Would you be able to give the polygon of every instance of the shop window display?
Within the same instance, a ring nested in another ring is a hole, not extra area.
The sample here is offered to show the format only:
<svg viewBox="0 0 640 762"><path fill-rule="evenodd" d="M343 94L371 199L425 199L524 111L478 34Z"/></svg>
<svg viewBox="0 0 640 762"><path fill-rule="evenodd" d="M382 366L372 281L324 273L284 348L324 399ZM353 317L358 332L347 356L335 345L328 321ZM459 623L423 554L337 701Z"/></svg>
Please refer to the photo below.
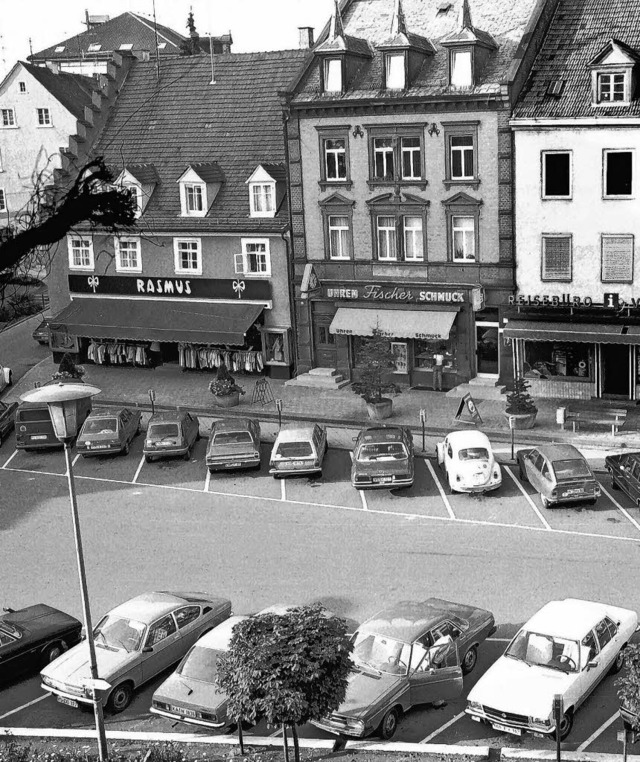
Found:
<svg viewBox="0 0 640 762"><path fill-rule="evenodd" d="M525 342L525 355L524 376L530 378L552 378L557 377L593 380L593 351L591 345L580 343L554 342Z"/></svg>
<svg viewBox="0 0 640 762"><path fill-rule="evenodd" d="M433 370L436 363L436 356L441 354L444 358L443 367L444 372L456 372L455 338L452 331L451 337L447 340L433 340L427 341L415 340L415 367L427 370Z"/></svg>

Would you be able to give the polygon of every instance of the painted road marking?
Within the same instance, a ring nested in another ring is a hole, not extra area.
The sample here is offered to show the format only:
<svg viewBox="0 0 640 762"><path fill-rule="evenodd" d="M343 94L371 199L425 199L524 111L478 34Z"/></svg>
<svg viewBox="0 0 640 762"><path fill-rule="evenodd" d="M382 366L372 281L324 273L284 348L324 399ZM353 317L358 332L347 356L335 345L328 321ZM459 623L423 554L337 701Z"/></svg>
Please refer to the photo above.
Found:
<svg viewBox="0 0 640 762"><path fill-rule="evenodd" d="M6 468L13 458L17 455L18 451L16 448L10 457L9 457L2 467L3 469Z"/></svg>
<svg viewBox="0 0 640 762"><path fill-rule="evenodd" d="M281 499L282 503L287 501L286 492L285 480L284 478L280 478L281 494Z"/></svg>
<svg viewBox="0 0 640 762"><path fill-rule="evenodd" d="M451 505L437 476L430 460L425 459L425 463L436 485L451 520L456 520L456 517L451 506Z"/></svg>
<svg viewBox="0 0 640 762"><path fill-rule="evenodd" d="M4 720L3 719L19 712L37 703L50 696L50 693L46 693L31 701L0 716L0 720Z"/></svg>
<svg viewBox="0 0 640 762"><path fill-rule="evenodd" d="M459 713L438 728L426 737L417 743L424 744L429 743L433 738L437 736L442 732L458 721L460 718L464 717L466 713L464 711Z"/></svg>
<svg viewBox="0 0 640 762"><path fill-rule="evenodd" d="M606 730L619 716L619 712L616 712L591 735L582 743L577 747L577 752L582 752Z"/></svg>
<svg viewBox="0 0 640 762"><path fill-rule="evenodd" d="M203 488L203 492L208 492L209 490L210 483L211 477L211 472L208 467L207 469L204 486Z"/></svg>
<svg viewBox="0 0 640 762"><path fill-rule="evenodd" d="M502 642L509 643L514 638L489 637L491 638L485 638L485 642Z"/></svg>
<svg viewBox="0 0 640 762"><path fill-rule="evenodd" d="M141 457L140 461L133 478L131 483L136 484L140 473L145 462L145 458L144 453Z"/></svg>
<svg viewBox="0 0 640 762"><path fill-rule="evenodd" d="M368 510L368 506L365 494L364 495L364 490L357 490L359 493L362 506L362 509L366 511ZM352 451L349 451L350 458L353 463L354 456Z"/></svg>
<svg viewBox="0 0 640 762"><path fill-rule="evenodd" d="M530 495L526 491L518 479L517 479L508 466L504 466L504 470L506 471L517 486L540 520L546 530L553 531L551 527L540 511L538 507Z"/></svg>
<svg viewBox="0 0 640 762"><path fill-rule="evenodd" d="M622 506L605 487L601 483L601 488L604 493L611 501L631 523L640 531L640 525Z"/></svg>
<svg viewBox="0 0 640 762"><path fill-rule="evenodd" d="M77 462L81 456L79 452L74 458L72 462L72 466L75 466Z"/></svg>

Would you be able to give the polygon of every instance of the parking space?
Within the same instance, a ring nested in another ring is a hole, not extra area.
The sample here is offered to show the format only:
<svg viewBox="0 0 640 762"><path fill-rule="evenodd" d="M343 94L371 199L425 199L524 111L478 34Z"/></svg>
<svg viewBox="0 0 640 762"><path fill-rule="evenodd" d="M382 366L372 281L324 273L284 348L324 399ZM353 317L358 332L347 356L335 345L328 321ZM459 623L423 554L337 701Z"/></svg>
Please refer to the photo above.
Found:
<svg viewBox="0 0 640 762"><path fill-rule="evenodd" d="M361 502L356 490L351 487L350 480L350 472L351 464L349 453L343 450L329 449L323 463L323 471L321 476L288 477L283 480L284 492L287 500L303 503L356 508L362 508Z"/></svg>
<svg viewBox="0 0 640 762"><path fill-rule="evenodd" d="M184 489L203 490L205 486L206 473L205 458L207 440L201 439L195 443L189 460L181 456L175 456L164 458L150 463L144 462L135 483Z"/></svg>
<svg viewBox="0 0 640 762"><path fill-rule="evenodd" d="M226 471L216 471L210 475L208 483L208 491L214 493L231 494L236 495L240 494L257 498L279 499L281 495L281 487L268 472L269 468L269 458L271 450L271 445L267 443L261 443L261 464L259 470L248 469L237 471L230 470ZM206 467L203 463L203 472L206 477Z"/></svg>
<svg viewBox="0 0 640 762"><path fill-rule="evenodd" d="M74 474L79 477L96 478L126 482L131 482L134 478L142 456L144 437L141 435L134 438L131 444L129 455L93 455L87 458L80 456L74 459Z"/></svg>
<svg viewBox="0 0 640 762"><path fill-rule="evenodd" d="M417 515L422 515L446 519L450 516L447 507L441 496L440 491L427 461L416 458L414 483L412 487L393 490L368 490L363 492L365 503L370 510L384 511Z"/></svg>

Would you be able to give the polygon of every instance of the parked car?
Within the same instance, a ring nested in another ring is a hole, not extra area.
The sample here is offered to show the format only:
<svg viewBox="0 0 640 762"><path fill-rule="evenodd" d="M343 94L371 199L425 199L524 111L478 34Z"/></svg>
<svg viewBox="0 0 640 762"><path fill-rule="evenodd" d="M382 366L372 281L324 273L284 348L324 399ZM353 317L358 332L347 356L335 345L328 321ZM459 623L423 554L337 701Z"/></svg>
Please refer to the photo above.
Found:
<svg viewBox="0 0 640 762"><path fill-rule="evenodd" d="M322 473L322 464L327 448L327 441L326 428L318 424L309 426L284 428L279 431L273 446L270 458L270 473L276 478L291 475Z"/></svg>
<svg viewBox="0 0 640 762"><path fill-rule="evenodd" d="M196 441L200 439L199 426L199 421L197 417L188 412L178 411L174 412L159 412L152 415L149 422L143 449L144 455L147 462L166 457L182 455L186 460L190 459L192 449Z"/></svg>
<svg viewBox="0 0 640 762"><path fill-rule="evenodd" d="M462 691L463 672L470 672L476 664L478 646L495 630L493 613L482 609L434 598L421 602L403 601L381 611L361 625L353 636L354 648L352 656L354 668L344 701L337 711L313 724L329 732L351 737L362 738L378 731L384 740L394 736L401 715L416 705L444 701L458 697Z"/></svg>
<svg viewBox="0 0 640 762"><path fill-rule="evenodd" d="M161 672L179 661L201 635L229 617L231 613L231 603L228 599L213 597L206 593L149 592L138 596L116 607L102 618L94 628L94 636L98 674L112 686L102 697L103 703L108 710L115 713L123 711L131 702L134 691ZM57 697L59 702L75 707L93 702L84 682L90 677L88 645L83 641L41 671L42 688Z"/></svg>
<svg viewBox="0 0 640 762"><path fill-rule="evenodd" d="M402 426L369 426L362 429L355 440L351 472L351 483L356 489L407 487L414 483L414 453L412 436L409 428Z"/></svg>
<svg viewBox="0 0 640 762"><path fill-rule="evenodd" d="M248 468L260 469L260 424L253 419L239 418L237 419L227 419L214 422L211 429L206 456L206 464L211 473L220 470Z"/></svg>
<svg viewBox="0 0 640 762"><path fill-rule="evenodd" d="M2 391L13 383L12 372L9 367L3 366L0 362L0 392Z"/></svg>
<svg viewBox="0 0 640 762"><path fill-rule="evenodd" d="M10 678L28 671L39 671L43 666L55 660L65 651L80 642L82 624L76 618L45 604L37 604L17 610L6 608L0 618L0 681Z"/></svg>
<svg viewBox="0 0 640 762"><path fill-rule="evenodd" d="M15 415L16 448L28 451L53 448L62 446L55 434L48 407L46 403L36 402L20 402ZM92 409L92 403L91 398L76 399L76 419L79 430Z"/></svg>
<svg viewBox="0 0 640 762"><path fill-rule="evenodd" d="M537 448L520 450L516 454L521 481L528 481L540 493L542 504L546 509L561 503L588 502L594 504L601 493L601 489L588 463L581 453L573 445L560 444L558 445L543 445Z"/></svg>
<svg viewBox="0 0 640 762"><path fill-rule="evenodd" d="M562 695L564 713L559 729L561 739L566 739L572 728L575 712L596 686L609 673L616 673L622 668L624 659L623 650L638 626L638 615L633 611L600 603L574 599L548 602L529 620L515 636L504 653L480 679L468 695L466 711L473 718L491 726L496 730L518 736L528 732L550 737L556 732L553 711L554 695Z"/></svg>
<svg viewBox="0 0 640 762"><path fill-rule="evenodd" d="M640 452L633 452L621 454L605 456L605 466L611 477L611 487L614 489L620 489L624 491L639 508L640 506Z"/></svg>
<svg viewBox="0 0 640 762"><path fill-rule="evenodd" d="M15 416L18 406L17 402L6 403L0 400L0 445L1 445L5 437L15 426Z"/></svg>
<svg viewBox="0 0 640 762"><path fill-rule="evenodd" d="M50 318L44 318L38 325L32 333L32 338L42 345L49 345L50 327L49 329Z"/></svg>
<svg viewBox="0 0 640 762"><path fill-rule="evenodd" d="M500 487L502 482L502 476L500 467L494 457L489 439L483 432L474 430L460 430L448 434L442 442L437 444L436 449L438 464L444 469L451 492L460 492L471 493L492 491Z"/></svg>
<svg viewBox="0 0 640 762"><path fill-rule="evenodd" d="M100 455L117 453L128 454L132 440L141 431L141 414L139 410L131 410L126 407L112 410L95 410L87 417L77 438L76 449L84 458L94 455Z"/></svg>

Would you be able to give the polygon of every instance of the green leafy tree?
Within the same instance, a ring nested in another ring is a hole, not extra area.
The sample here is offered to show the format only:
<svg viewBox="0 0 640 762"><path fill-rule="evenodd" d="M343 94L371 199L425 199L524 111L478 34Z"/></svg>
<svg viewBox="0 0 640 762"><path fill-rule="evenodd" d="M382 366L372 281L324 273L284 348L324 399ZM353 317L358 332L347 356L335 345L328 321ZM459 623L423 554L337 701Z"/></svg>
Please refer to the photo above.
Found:
<svg viewBox="0 0 640 762"><path fill-rule="evenodd" d="M517 376L514 382L514 387L513 391L507 394L507 400L506 413L511 414L525 414L537 412L537 408L532 397L529 393L530 384L523 376Z"/></svg>
<svg viewBox="0 0 640 762"><path fill-rule="evenodd" d="M390 381L388 376L396 370L396 358L391 349L390 342L377 326L373 331L372 337L368 339L359 354L358 363L359 379L352 384L353 391L364 399L368 403L377 403L382 401L384 395L389 394L398 395L402 389L396 384Z"/></svg>
<svg viewBox="0 0 640 762"><path fill-rule="evenodd" d="M240 724L243 720L255 723L263 716L271 727L282 726L285 759L288 761L287 728L291 729L294 742L295 760L299 762L297 726L323 717L336 710L345 698L351 664L350 657L352 645L347 634L347 623L343 618L328 614L321 604L292 608L281 614L267 613L250 617L238 623L234 628L228 651L218 659L217 684L229 697L228 712Z"/></svg>
<svg viewBox="0 0 640 762"><path fill-rule="evenodd" d="M625 663L627 667L626 673L617 679L615 684L618 689L617 695L622 705L636 716L632 724L633 730L640 731L640 644L635 643L627 646L624 651L625 657Z"/></svg>

